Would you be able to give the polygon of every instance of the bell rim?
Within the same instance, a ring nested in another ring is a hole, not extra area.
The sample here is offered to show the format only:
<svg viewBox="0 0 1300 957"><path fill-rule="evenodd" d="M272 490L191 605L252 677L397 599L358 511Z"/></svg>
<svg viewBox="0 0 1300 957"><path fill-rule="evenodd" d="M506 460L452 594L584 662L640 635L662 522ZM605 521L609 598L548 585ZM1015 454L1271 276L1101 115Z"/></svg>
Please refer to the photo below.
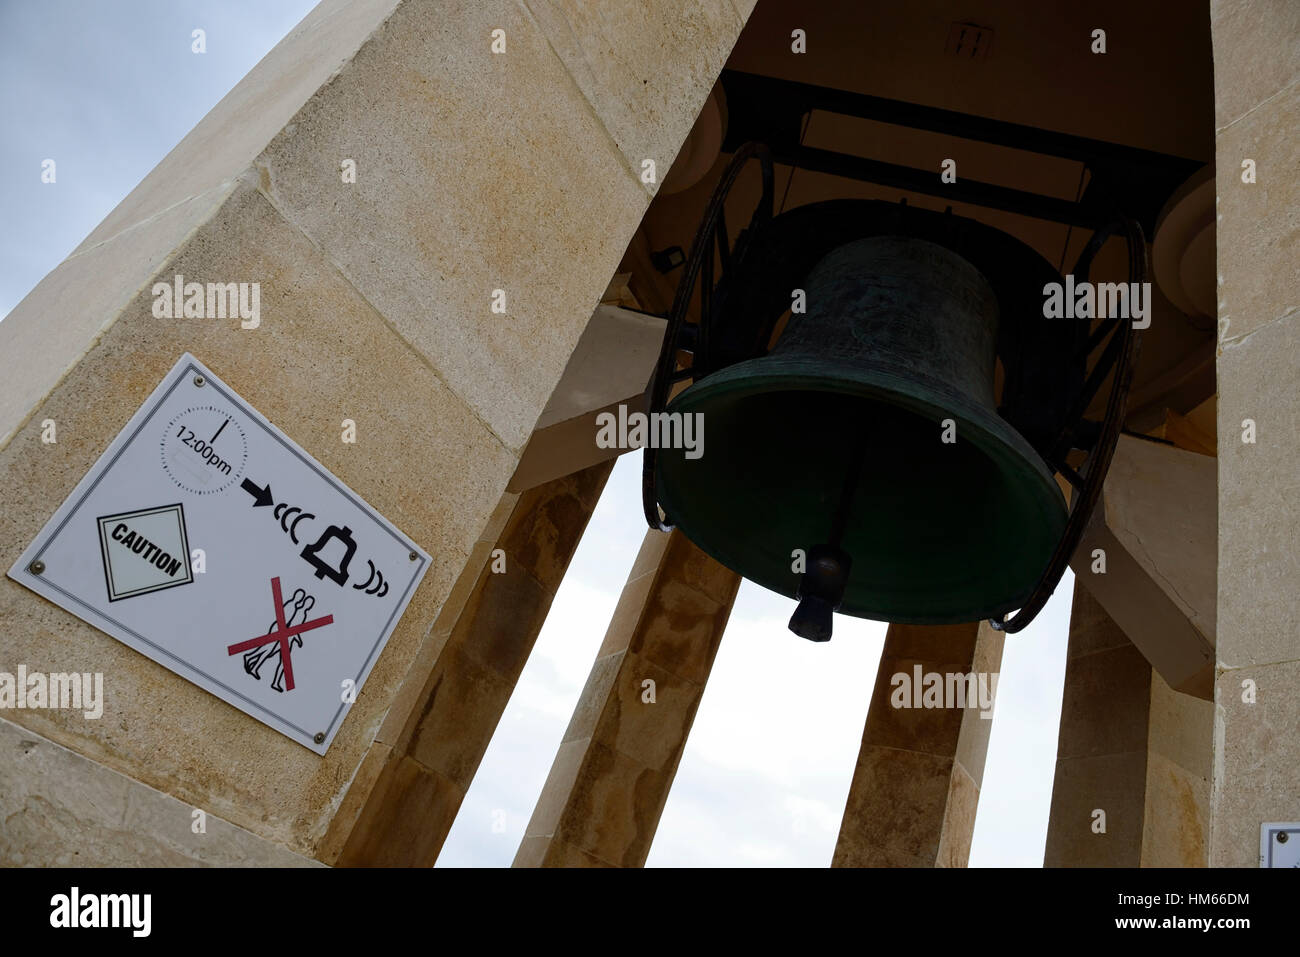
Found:
<svg viewBox="0 0 1300 957"><path fill-rule="evenodd" d="M1034 475L1037 481L1024 487L1036 490L1032 500L1034 517L1045 525L1044 541L1058 541L1068 518L1068 506L1058 483L1040 455L1013 426L993 410L932 377L904 378L871 361L770 355L742 361L693 384L670 401L665 412L696 412L695 405L724 395L732 399L780 391L839 393L875 401L885 401L934 422L937 429L944 417L956 421L958 441L967 438L1005 474ZM1037 579L1026 582L1019 593L963 611L915 615L883 606L866 608L847 599L838 611L851 616L907 624L950 624L1000 617L1021 607L1032 591ZM664 460L681 450L660 449L656 469L661 502L671 522L678 523L670 483L664 482ZM798 580L777 582L750 578L767 589L794 599ZM731 568L737 567L715 543L691 539L697 546ZM917 394L917 385L922 381L930 395L941 396L945 406ZM1044 549L1043 568L1050 559L1050 549ZM902 594L899 599L905 603L912 595ZM682 527L689 538L691 529Z"/></svg>

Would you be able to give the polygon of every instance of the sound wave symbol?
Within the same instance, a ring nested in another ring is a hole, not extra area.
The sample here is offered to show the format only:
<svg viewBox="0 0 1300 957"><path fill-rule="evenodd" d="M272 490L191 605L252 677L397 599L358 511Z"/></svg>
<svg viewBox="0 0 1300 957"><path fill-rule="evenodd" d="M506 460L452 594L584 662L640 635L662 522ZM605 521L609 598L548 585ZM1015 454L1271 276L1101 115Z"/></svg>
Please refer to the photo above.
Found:
<svg viewBox="0 0 1300 957"><path fill-rule="evenodd" d="M353 589L362 590L367 594L383 598L389 590L388 584L384 579L381 572L377 570L372 561L366 560L371 572L365 582L352 585ZM372 580L376 583L371 587Z"/></svg>

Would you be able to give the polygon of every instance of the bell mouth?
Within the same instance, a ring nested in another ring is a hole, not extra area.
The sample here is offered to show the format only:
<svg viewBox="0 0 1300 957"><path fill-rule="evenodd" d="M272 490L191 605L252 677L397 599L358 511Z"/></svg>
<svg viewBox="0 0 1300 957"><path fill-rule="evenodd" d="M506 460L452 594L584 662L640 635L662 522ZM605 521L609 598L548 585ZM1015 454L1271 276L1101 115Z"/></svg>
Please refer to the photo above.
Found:
<svg viewBox="0 0 1300 957"><path fill-rule="evenodd" d="M1019 433L993 411L944 383L912 375L908 379L870 362L791 356L768 356L735 364L691 386L669 404L668 413L703 414L703 456L688 460L682 449L660 449L657 458L658 497L669 519L706 553L756 583L793 599L801 581L792 552L827 542L848 474L856 465L860 442L866 446L840 547L853 559L840 613L902 624L949 624L1001 617L1023 605L1046 566L1067 520L1065 500L1048 467ZM955 422L955 444L942 442L946 418Z"/></svg>

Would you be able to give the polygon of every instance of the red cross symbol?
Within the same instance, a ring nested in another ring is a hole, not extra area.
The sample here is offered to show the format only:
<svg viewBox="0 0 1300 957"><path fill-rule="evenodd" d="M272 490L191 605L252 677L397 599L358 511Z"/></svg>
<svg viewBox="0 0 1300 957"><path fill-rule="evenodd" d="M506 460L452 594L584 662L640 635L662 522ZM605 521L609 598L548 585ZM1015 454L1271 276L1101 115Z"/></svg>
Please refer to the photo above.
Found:
<svg viewBox="0 0 1300 957"><path fill-rule="evenodd" d="M295 687L290 657L290 639L303 632L327 625L333 622L333 615L307 621L292 627L287 626L284 614L282 595L279 576L271 580L274 606L277 622L272 632L232 645L228 646L228 655L232 656L271 642L279 642L279 649L284 671L285 685L287 691Z"/></svg>

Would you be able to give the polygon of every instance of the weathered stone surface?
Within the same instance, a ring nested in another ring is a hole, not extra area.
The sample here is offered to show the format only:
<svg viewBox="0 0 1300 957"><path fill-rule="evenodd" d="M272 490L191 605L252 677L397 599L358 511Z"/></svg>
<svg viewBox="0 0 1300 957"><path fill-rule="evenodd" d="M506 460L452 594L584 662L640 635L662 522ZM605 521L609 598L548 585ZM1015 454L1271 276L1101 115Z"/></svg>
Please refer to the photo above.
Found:
<svg viewBox="0 0 1300 957"><path fill-rule="evenodd" d="M357 50L399 4L399 0L323 0L261 60L100 224L77 249L78 253L207 191L236 180L313 95L343 69Z"/></svg>
<svg viewBox="0 0 1300 957"><path fill-rule="evenodd" d="M1061 760L1057 762L1044 861L1045 867L1136 867L1140 866L1143 839L1147 758L1145 751L1132 751ZM1096 810L1105 811L1105 833L1093 831Z"/></svg>
<svg viewBox="0 0 1300 957"><path fill-rule="evenodd" d="M625 449L597 447L598 418L606 413L617 417L622 406L626 414L646 411L646 390L658 359L667 322L661 318L607 304L598 305L568 361L563 376L550 397L523 452L509 487L519 491L624 454Z"/></svg>
<svg viewBox="0 0 1300 957"><path fill-rule="evenodd" d="M397 0L324 0L273 49L159 164L15 310L0 327L0 432L0 448L35 405L78 360L160 266L179 249L192 231L216 213L254 159L310 96L335 73L396 5Z"/></svg>
<svg viewBox="0 0 1300 957"><path fill-rule="evenodd" d="M1216 91L1218 224L1216 233L1220 342L1218 358L1219 544L1217 669L1209 851L1209 866L1256 866L1260 823L1293 819L1300 802L1300 766L1295 749L1300 738L1300 708L1295 691L1300 679L1300 641L1295 628L1300 615L1300 565L1295 546L1300 527L1300 509L1295 496L1296 439L1300 402L1295 386L1300 369L1300 305L1294 280L1300 249L1300 192L1295 175L1298 153L1294 132L1300 117L1300 8L1283 0L1214 1L1212 7ZM1256 183L1241 183L1241 163L1248 158L1256 162ZM1254 682L1259 688L1254 703L1243 701L1243 682ZM1245 419L1254 422L1255 443L1243 442Z"/></svg>
<svg viewBox="0 0 1300 957"><path fill-rule="evenodd" d="M1087 578L1080 581L1077 577L1072 600L1070 623L1071 627L1067 653L1070 658L1078 657L1099 651L1128 647L1132 644L1126 634L1111 618L1086 586Z"/></svg>
<svg viewBox="0 0 1300 957"><path fill-rule="evenodd" d="M1216 768L1213 782L1210 867L1257 867L1260 824L1267 821L1292 821L1300 804L1300 715L1295 690L1300 684L1300 660L1230 670L1220 674L1216 691ZM1258 689L1255 703L1244 703L1242 681L1253 680Z"/></svg>
<svg viewBox="0 0 1300 957"><path fill-rule="evenodd" d="M1212 697L1216 624L1217 537L1216 462L1213 457L1130 436L1121 436L1099 502L1071 563L1077 577L1156 670L1176 689L1208 699ZM1104 570L1095 570L1098 549L1106 556Z"/></svg>
<svg viewBox="0 0 1300 957"><path fill-rule="evenodd" d="M980 701L965 699L961 708L946 698L947 675L983 674L990 693L996 693L990 677L999 671L1004 638L984 622L942 626L890 625L876 676L868 716L833 859L835 867L901 866L924 867L963 867L967 864L992 718L980 716ZM916 696L923 692L925 675L933 673L945 677L945 698L942 707L915 707ZM906 706L894 705L899 695Z"/></svg>
<svg viewBox="0 0 1300 957"><path fill-rule="evenodd" d="M1211 0L1210 11L1214 47L1215 125L1219 130L1237 120L1248 111L1280 90L1300 80L1300 46L1295 42L1300 33L1300 7L1288 0Z"/></svg>
<svg viewBox="0 0 1300 957"><path fill-rule="evenodd" d="M351 831L337 863L341 866L431 866L445 835L426 825L430 817L453 815L464 796L463 791L438 772L429 769L410 757L395 755L382 772L372 794L372 800L382 802L386 812L382 815L362 814L356 827Z"/></svg>
<svg viewBox="0 0 1300 957"><path fill-rule="evenodd" d="M956 754L957 763L971 779L977 790L982 787L982 780L996 708L986 716L981 710L968 707L963 714ZM982 623L977 638L974 655L970 667L973 672L991 675L1000 671L1005 642L1005 634L997 631L986 623ZM967 836L967 850L969 850L969 839L973 834L973 817L971 821L972 831ZM990 685L990 691L996 695L995 689Z"/></svg>
<svg viewBox="0 0 1300 957"><path fill-rule="evenodd" d="M957 762L952 772L940 840L934 866L964 868L968 864L980 791L979 783Z"/></svg>
<svg viewBox="0 0 1300 957"><path fill-rule="evenodd" d="M1130 644L1127 648L1118 648L1067 659L1061 714L1061 731L1057 760L1114 753L1145 751L1147 739L1151 669L1139 651Z"/></svg>
<svg viewBox="0 0 1300 957"><path fill-rule="evenodd" d="M1214 703L1174 691L1156 673L1152 677L1148 743L1149 754L1161 756L1208 782L1213 771L1213 735Z"/></svg>
<svg viewBox="0 0 1300 957"><path fill-rule="evenodd" d="M708 558L680 533L649 532L646 537L525 833L513 866L583 866L578 851L610 866L642 866L647 855L740 581L739 576Z"/></svg>
<svg viewBox="0 0 1300 957"><path fill-rule="evenodd" d="M1265 326L1240 342L1223 345L1219 356L1220 514L1218 663L1221 669L1300 659L1300 638L1294 625L1300 620L1300 553L1295 546L1300 521L1300 503L1288 478L1295 473L1297 422L1300 418L1300 400L1294 385L1300 378L1300 317L1299 313ZM1241 422L1248 418L1256 423L1256 443L1243 443Z"/></svg>
<svg viewBox="0 0 1300 957"><path fill-rule="evenodd" d="M1044 862L1047 867L1138 866L1141 861L1144 832L1149 714L1151 706L1152 667L1095 601L1079 578L1075 580L1055 773ZM1094 832L1094 812L1105 812L1104 833Z"/></svg>
<svg viewBox="0 0 1300 957"><path fill-rule="evenodd" d="M607 747L595 740L589 740L562 815L554 833L560 840L613 866L638 867L645 862L676 768L676 761L667 769L650 768L633 758ZM548 856L546 866L555 866Z"/></svg>
<svg viewBox="0 0 1300 957"><path fill-rule="evenodd" d="M1216 150L1217 227L1218 314L1220 341L1226 348L1264 326L1300 309L1300 292L1294 279L1300 256L1300 186L1295 175L1298 155L1294 133L1300 125L1300 83L1294 83L1219 133ZM1242 183L1242 161L1249 158L1256 162L1256 183ZM1285 39L1293 51L1300 48L1300 34L1293 32ZM1253 55L1231 58L1234 63L1265 63Z"/></svg>
<svg viewBox="0 0 1300 957"><path fill-rule="evenodd" d="M952 758L923 752L867 745L859 755L832 864L836 867L930 867L937 861L954 764Z"/></svg>
<svg viewBox="0 0 1300 957"><path fill-rule="evenodd" d="M234 190L237 184L230 181L171 207L122 235L78 250L43 279L0 325L0 430L0 448L4 447L23 424L39 429L40 417L27 421L37 404L92 346L97 337L140 292L148 288L155 273L201 223L209 219ZM64 426L74 423L60 423L60 434L66 433Z"/></svg>
<svg viewBox="0 0 1300 957"><path fill-rule="evenodd" d="M616 681L601 717L600 730L602 738L613 749L653 769L673 769L679 759L703 692L702 686L678 676L631 652L624 652L621 659ZM654 702L646 701L650 691L646 681L653 682Z"/></svg>
<svg viewBox="0 0 1300 957"><path fill-rule="evenodd" d="M518 4L501 0L402 3L324 92L312 98L257 161L275 205L313 240L440 376L515 451L521 450L622 255L623 247L638 225L648 198L542 33ZM643 120L647 137L676 144L682 137ZM338 165L345 158L356 160L357 183L342 184ZM733 35L715 53L706 45L691 47L694 60L725 54ZM506 31L506 53L491 52L492 30ZM495 289L506 292L506 314L491 311ZM680 90L684 81L672 76L668 84Z"/></svg>
<svg viewBox="0 0 1300 957"><path fill-rule="evenodd" d="M1148 741L1148 757L1142 861L1143 866L1206 867L1209 842L1210 795L1213 770L1214 702L1174 691L1153 671L1152 675Z"/></svg>
<svg viewBox="0 0 1300 957"><path fill-rule="evenodd" d="M299 867L317 864L225 821L202 806L193 807L86 758L0 716L0 866L78 867L241 866ZM194 810L204 810L203 833L195 833Z"/></svg>
<svg viewBox="0 0 1300 957"><path fill-rule="evenodd" d="M941 661L882 656L864 732L864 744L904 749L952 757L965 712L954 708L935 708L895 707L891 699L898 692L890 683L893 675L907 675L906 690L911 691L916 688L915 667L920 666L922 675L929 672L944 674L969 672L973 641L965 640L966 661L953 658ZM963 650L959 647L945 651L959 653Z"/></svg>
<svg viewBox="0 0 1300 957"><path fill-rule="evenodd" d="M547 590L554 593L560 583L612 469L612 463L603 463L554 480L527 497L519 497L515 500L524 504L522 508L512 510L512 519L504 529L498 545L509 557L508 567L518 565Z"/></svg>
<svg viewBox="0 0 1300 957"><path fill-rule="evenodd" d="M1209 779L1194 774L1152 750L1148 755L1141 864L1145 867L1205 867L1207 862L1209 811Z"/></svg>
<svg viewBox="0 0 1300 957"><path fill-rule="evenodd" d="M316 855L319 860L330 865L335 864L343 850L348 839L356 828L367 799L374 790L391 763L395 761L393 749L390 745L378 740L368 749L337 810L331 819L325 836L318 846Z"/></svg>
<svg viewBox="0 0 1300 957"><path fill-rule="evenodd" d="M407 746L407 753L423 765L439 772L466 790L513 690L513 684L465 654L460 647L449 644L439 657L430 692L425 700L414 731Z"/></svg>
<svg viewBox="0 0 1300 957"><path fill-rule="evenodd" d="M631 168L639 177L644 159L654 159L659 182L666 175L727 58L744 20L728 0L707 0L685 5L667 0L594 6L574 0L523 0ZM657 190L658 183L645 186L651 194ZM708 58L696 55L701 49L711 52Z"/></svg>

